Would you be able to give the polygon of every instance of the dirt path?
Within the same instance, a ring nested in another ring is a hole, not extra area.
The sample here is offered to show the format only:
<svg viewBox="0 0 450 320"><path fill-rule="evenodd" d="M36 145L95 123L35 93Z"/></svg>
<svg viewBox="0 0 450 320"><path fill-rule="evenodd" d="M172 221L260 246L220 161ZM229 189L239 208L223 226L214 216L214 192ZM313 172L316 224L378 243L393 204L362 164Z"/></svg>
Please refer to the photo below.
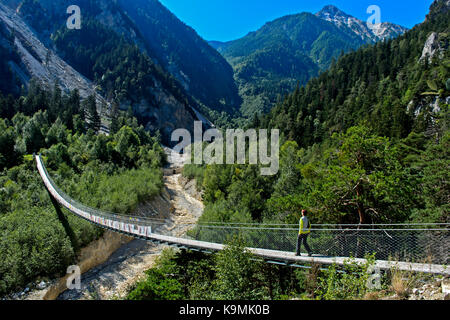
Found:
<svg viewBox="0 0 450 320"><path fill-rule="evenodd" d="M129 287L144 276L144 271L152 267L157 257L166 246L164 245L157 245L141 240L133 240L119 249L104 263L94 268L82 275L81 282L82 286L81 290L68 290L61 294L57 299L66 300L81 300L92 299L107 300L117 298L122 298L127 294ZM194 184L186 182L180 174L172 174L171 170L166 170L166 174L164 178L166 188L170 196L170 201L173 208L173 212L165 225L154 231L164 234L176 236L183 236L192 225L187 224L195 224L203 211L203 203L190 195ZM169 156L170 169L178 169L182 167L184 162L184 157L172 157L170 153L170 149L166 148L166 152ZM186 192L188 187L191 192Z"/></svg>

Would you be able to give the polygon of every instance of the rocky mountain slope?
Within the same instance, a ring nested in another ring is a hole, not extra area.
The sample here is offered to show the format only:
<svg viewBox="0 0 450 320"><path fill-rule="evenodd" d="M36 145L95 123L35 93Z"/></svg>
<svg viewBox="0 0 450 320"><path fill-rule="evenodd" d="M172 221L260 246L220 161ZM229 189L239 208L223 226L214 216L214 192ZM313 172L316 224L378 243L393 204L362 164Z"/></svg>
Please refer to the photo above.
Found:
<svg viewBox="0 0 450 320"><path fill-rule="evenodd" d="M26 84L33 77L39 80L42 85L47 88L51 88L55 82L59 83L62 89L67 92L76 88L80 91L82 98L95 93L93 83L84 77L54 53L51 49L47 49L23 20L18 17L17 13L8 7L0 3L0 27L2 31L2 51L9 50L14 58L7 61L15 75L19 79L22 84ZM99 100L102 98L97 94Z"/></svg>
<svg viewBox="0 0 450 320"><path fill-rule="evenodd" d="M71 1L26 1L8 1L9 7L0 2L0 22L3 32L13 38L8 47L20 57L20 61L9 60L10 69L25 86L31 78L36 78L44 87L51 87L56 81L65 92L76 88L84 98L92 94L96 95L99 105L106 99L110 102L116 100L124 110L131 106L139 120L150 130L160 130L165 143L169 143L170 134L176 128L186 128L191 130L197 117L190 105L197 106L196 99L189 95L171 75L149 58L145 50L145 44L136 38L136 33L124 18L117 24L113 23L120 13L114 9L114 5L105 1L83 0L76 2L83 8L84 30L67 30L66 25L66 9ZM78 53L85 53L94 48L102 48L101 41L110 44L109 49L99 54L84 56L81 64L73 64L74 58L79 58ZM67 32L68 43L77 47L78 52L61 41L62 45L56 46L54 35ZM82 66L97 65L100 59L103 63L95 77L91 76L95 70L84 70ZM124 82L119 82L125 71L129 72ZM3 47L8 43L5 38ZM115 28L108 28L108 23ZM88 22L92 21L90 30ZM141 46L142 50L134 49Z"/></svg>
<svg viewBox="0 0 450 320"><path fill-rule="evenodd" d="M328 5L315 15L319 18L334 24L339 28L347 32L349 31L355 33L363 41L367 43L373 43L384 40L397 37L407 31L408 29L392 23L386 22L378 24L374 24L373 27L369 27L368 23L360 20L352 16L347 14L336 7L332 5Z"/></svg>
<svg viewBox="0 0 450 320"><path fill-rule="evenodd" d="M79 5L84 19L93 19L106 28L125 38L128 42L138 46L142 53L148 56L152 62L176 80L178 87L204 112L218 113L223 112L232 113L240 98L233 77L233 70L223 57L212 48L191 28L187 26L168 10L157 0L118 1L96 0L65 0L57 1L41 0L37 1L25 0L18 5L18 13L34 28L40 39L50 47L55 45L51 38L65 23L67 18L66 9L69 5Z"/></svg>

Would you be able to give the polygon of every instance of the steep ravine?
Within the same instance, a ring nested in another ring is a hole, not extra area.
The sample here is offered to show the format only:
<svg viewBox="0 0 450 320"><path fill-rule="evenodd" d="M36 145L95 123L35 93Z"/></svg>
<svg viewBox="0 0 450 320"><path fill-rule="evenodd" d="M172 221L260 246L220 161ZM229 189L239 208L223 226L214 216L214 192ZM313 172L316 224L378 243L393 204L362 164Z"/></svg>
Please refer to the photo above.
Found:
<svg viewBox="0 0 450 320"><path fill-rule="evenodd" d="M144 276L144 271L152 267L157 257L166 246L153 244L142 240L136 240L108 231L103 238L91 244L80 257L79 265L90 264L89 270L81 275L81 290L66 290L66 278L60 279L47 289L31 293L26 299L86 300L90 299L107 300L117 298L122 298L127 294L129 287ZM160 217L166 217L166 223L156 231L167 235L183 236L196 222L203 212L203 205L197 192L193 181L187 181L179 172L183 165L183 157L171 158L170 149L166 149L170 166L165 172L164 180L166 192L156 200L149 204L141 206L139 214L147 209L153 211L160 210ZM104 259L96 259L97 255ZM94 266L93 262L98 262Z"/></svg>

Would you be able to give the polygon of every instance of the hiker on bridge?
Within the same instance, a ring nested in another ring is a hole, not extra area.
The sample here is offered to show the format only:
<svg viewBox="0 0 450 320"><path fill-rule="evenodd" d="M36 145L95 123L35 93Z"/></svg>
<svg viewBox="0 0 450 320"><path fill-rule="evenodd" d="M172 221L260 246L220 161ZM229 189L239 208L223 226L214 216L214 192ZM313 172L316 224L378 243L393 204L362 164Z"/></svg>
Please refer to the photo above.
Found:
<svg viewBox="0 0 450 320"><path fill-rule="evenodd" d="M307 213L308 214L306 210L302 210L302 217L300 218L299 225L299 232L297 242L296 252L296 256L300 256L301 254L300 255L301 244L303 243L304 246L308 253L308 256L312 257L312 252L307 242L307 239L309 235L311 230L311 226L307 217Z"/></svg>

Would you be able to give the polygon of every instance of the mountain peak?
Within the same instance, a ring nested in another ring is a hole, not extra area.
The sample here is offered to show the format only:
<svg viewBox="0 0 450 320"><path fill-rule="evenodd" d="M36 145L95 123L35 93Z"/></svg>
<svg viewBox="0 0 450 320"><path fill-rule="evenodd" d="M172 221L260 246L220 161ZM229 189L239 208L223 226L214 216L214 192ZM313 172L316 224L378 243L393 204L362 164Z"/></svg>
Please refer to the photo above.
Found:
<svg viewBox="0 0 450 320"><path fill-rule="evenodd" d="M332 23L341 29L349 29L360 38L362 41L372 43L397 36L404 33L407 29L391 23L384 23L370 27L367 23L348 14L333 5L326 5L320 12L316 13L316 16L321 19Z"/></svg>
<svg viewBox="0 0 450 320"><path fill-rule="evenodd" d="M335 6L333 5L326 5L321 11L316 14L316 16L321 17L326 17L324 16L333 17L339 16L344 17L348 17L350 16Z"/></svg>

